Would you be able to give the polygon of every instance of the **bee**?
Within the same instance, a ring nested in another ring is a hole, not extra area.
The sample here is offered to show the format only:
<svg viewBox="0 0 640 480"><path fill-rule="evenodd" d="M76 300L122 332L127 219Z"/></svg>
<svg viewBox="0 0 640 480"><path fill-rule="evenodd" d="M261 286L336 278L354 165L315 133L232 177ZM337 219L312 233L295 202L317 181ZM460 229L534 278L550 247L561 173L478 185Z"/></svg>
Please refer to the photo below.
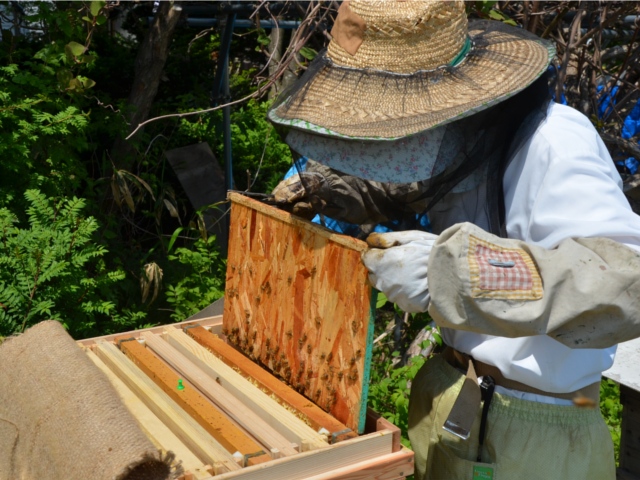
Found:
<svg viewBox="0 0 640 480"><path fill-rule="evenodd" d="M327 356L327 362L331 363L330 362L332 361L333 355L331 351Z"/></svg>
<svg viewBox="0 0 640 480"><path fill-rule="evenodd" d="M582 395L578 395L572 399L573 403L576 407L588 409L592 409L596 408L597 404L596 403L593 399L586 397Z"/></svg>
<svg viewBox="0 0 640 480"><path fill-rule="evenodd" d="M356 358L359 359L360 359L362 355L362 351L363 350L359 349L354 353L356 354Z"/></svg>
<svg viewBox="0 0 640 480"><path fill-rule="evenodd" d="M337 376L338 378L338 380L342 380L342 379L344 375L344 373L342 372L338 372Z"/></svg>
<svg viewBox="0 0 640 480"><path fill-rule="evenodd" d="M286 333L286 335L290 338L291 338L293 334L291 330L288 330Z"/></svg>
<svg viewBox="0 0 640 480"><path fill-rule="evenodd" d="M328 374L324 373L320 378L322 379L320 380L327 380L328 378Z"/></svg>
<svg viewBox="0 0 640 480"><path fill-rule="evenodd" d="M356 358L354 357L353 356L350 360L349 364L351 365L349 366L354 366L356 361Z"/></svg>
<svg viewBox="0 0 640 480"><path fill-rule="evenodd" d="M302 342L306 342L307 338L307 334L305 333L304 333L301 339Z"/></svg>
<svg viewBox="0 0 640 480"><path fill-rule="evenodd" d="M325 360L326 356L325 352L324 354L323 352L320 356L320 360L323 361Z"/></svg>
<svg viewBox="0 0 640 480"><path fill-rule="evenodd" d="M268 338L265 340L265 344L266 348L269 348L270 344L270 338ZM255 335L255 332L254 333Z"/></svg>
<svg viewBox="0 0 640 480"><path fill-rule="evenodd" d="M311 344L307 344L307 353L310 354L311 354L312 350L312 348Z"/></svg>
<svg viewBox="0 0 640 480"><path fill-rule="evenodd" d="M354 334L357 332L358 328L357 322L356 321L352 321L351 326L352 326L352 330Z"/></svg>

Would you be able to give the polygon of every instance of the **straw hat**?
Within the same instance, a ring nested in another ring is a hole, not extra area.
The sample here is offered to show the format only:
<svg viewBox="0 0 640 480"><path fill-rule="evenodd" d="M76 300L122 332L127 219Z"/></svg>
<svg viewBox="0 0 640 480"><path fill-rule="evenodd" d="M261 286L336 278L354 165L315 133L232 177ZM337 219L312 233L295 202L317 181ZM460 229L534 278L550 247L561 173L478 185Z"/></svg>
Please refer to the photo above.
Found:
<svg viewBox="0 0 640 480"><path fill-rule="evenodd" d="M395 140L445 124L487 108L526 88L545 71L555 51L549 43L521 29L496 21L467 21L464 1L393 0L361 1L343 1L331 32L332 38L326 52L316 59L294 88L277 101L269 112L269 118L275 123L310 133L349 139L374 140Z"/></svg>

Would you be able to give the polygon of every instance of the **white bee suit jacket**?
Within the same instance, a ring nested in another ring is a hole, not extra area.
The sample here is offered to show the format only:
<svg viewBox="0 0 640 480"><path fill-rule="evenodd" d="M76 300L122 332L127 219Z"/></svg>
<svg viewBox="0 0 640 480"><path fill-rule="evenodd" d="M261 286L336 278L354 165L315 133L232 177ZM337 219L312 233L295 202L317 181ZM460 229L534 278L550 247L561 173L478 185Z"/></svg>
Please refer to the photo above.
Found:
<svg viewBox="0 0 640 480"><path fill-rule="evenodd" d="M505 377L547 392L560 393L575 391L600 380L601 373L612 365L617 342L640 335L638 304L640 293L640 219L631 209L622 191L622 181L602 141L588 119L572 108L552 103L545 121L511 161L503 180L505 198L507 239L501 239L463 221L483 227L486 223L484 208L476 208L477 218L465 218L455 206L455 196L444 202L430 216L435 228L455 225L445 230L434 246L430 256L428 274L432 300L430 313L443 328L443 337L447 344L481 361L498 367Z"/></svg>

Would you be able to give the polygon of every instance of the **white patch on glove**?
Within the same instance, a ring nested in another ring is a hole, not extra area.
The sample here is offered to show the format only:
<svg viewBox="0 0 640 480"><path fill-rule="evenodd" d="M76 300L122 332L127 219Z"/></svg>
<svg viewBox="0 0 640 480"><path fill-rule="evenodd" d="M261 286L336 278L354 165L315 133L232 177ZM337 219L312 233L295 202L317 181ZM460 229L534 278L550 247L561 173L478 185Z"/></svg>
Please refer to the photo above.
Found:
<svg viewBox="0 0 640 480"><path fill-rule="evenodd" d="M430 233L412 230L403 232L375 233L368 236L367 242L370 246L379 248L373 248L363 254L362 259L369 272L369 280L374 287L385 294L389 300L395 303L406 312L422 312L427 310L430 298L428 289L427 272L427 264L432 247L438 236Z"/></svg>

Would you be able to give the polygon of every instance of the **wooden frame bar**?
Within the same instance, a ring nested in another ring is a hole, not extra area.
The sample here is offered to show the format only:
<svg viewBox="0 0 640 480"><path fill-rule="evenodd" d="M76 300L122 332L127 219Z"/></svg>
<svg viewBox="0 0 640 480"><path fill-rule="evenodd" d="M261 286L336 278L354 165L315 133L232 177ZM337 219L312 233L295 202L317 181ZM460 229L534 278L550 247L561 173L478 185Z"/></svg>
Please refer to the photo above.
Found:
<svg viewBox="0 0 640 480"><path fill-rule="evenodd" d="M87 349L86 353L94 364L106 375L127 408L131 412L141 428L154 445L164 452L172 452L179 461L183 470L190 473L198 480L209 477L213 472L200 460L192 452L144 403L124 382L101 361L93 351Z"/></svg>
<svg viewBox="0 0 640 480"><path fill-rule="evenodd" d="M114 345L103 340L98 340L93 350L96 354L138 397L142 399L149 409L162 420L185 445L202 461L214 466L217 471L233 471L241 468L234 457L211 436L200 425L166 394L146 375Z"/></svg>
<svg viewBox="0 0 640 480"><path fill-rule="evenodd" d="M263 447L248 436L245 432L241 430L223 413L219 410L194 387L181 379L179 375L157 357L148 349L136 340L128 340L120 343L120 349L167 394L191 416L231 454L237 451L249 460L250 465L269 461L270 457L264 452Z"/></svg>
<svg viewBox="0 0 640 480"><path fill-rule="evenodd" d="M182 331L169 326L166 331L164 338L171 346L182 354L219 383L232 395L256 413L259 417L291 442L313 449L327 447L327 439L322 435L304 423L299 421L298 417L274 400L204 347ZM205 330L198 327L189 330L200 329L208 335L212 335Z"/></svg>
<svg viewBox="0 0 640 480"><path fill-rule="evenodd" d="M247 378L251 378L258 386L276 397L281 403L294 410L307 419L313 428L317 430L324 429L328 431L330 435L339 434L339 439L343 439L357 437L356 433L293 389L253 362L211 332L200 326L192 326L185 329L185 333L206 349L218 357L229 366L237 370Z"/></svg>
<svg viewBox="0 0 640 480"><path fill-rule="evenodd" d="M328 471L350 466L356 463L374 460L390 452L392 441L392 433L388 431L383 431L378 433L347 440L323 449L305 452L293 457L275 460L268 464L245 468L241 471L224 474L215 477L215 480L239 479L246 480L298 480L325 473Z"/></svg>
<svg viewBox="0 0 640 480"><path fill-rule="evenodd" d="M245 429L250 431L255 438L270 450L276 449L284 456L294 455L298 453L290 441L276 431L256 413L240 402L219 383L219 378L215 376L209 376L188 358L160 337L149 332L142 335L147 347L152 350L213 402L227 416Z"/></svg>

